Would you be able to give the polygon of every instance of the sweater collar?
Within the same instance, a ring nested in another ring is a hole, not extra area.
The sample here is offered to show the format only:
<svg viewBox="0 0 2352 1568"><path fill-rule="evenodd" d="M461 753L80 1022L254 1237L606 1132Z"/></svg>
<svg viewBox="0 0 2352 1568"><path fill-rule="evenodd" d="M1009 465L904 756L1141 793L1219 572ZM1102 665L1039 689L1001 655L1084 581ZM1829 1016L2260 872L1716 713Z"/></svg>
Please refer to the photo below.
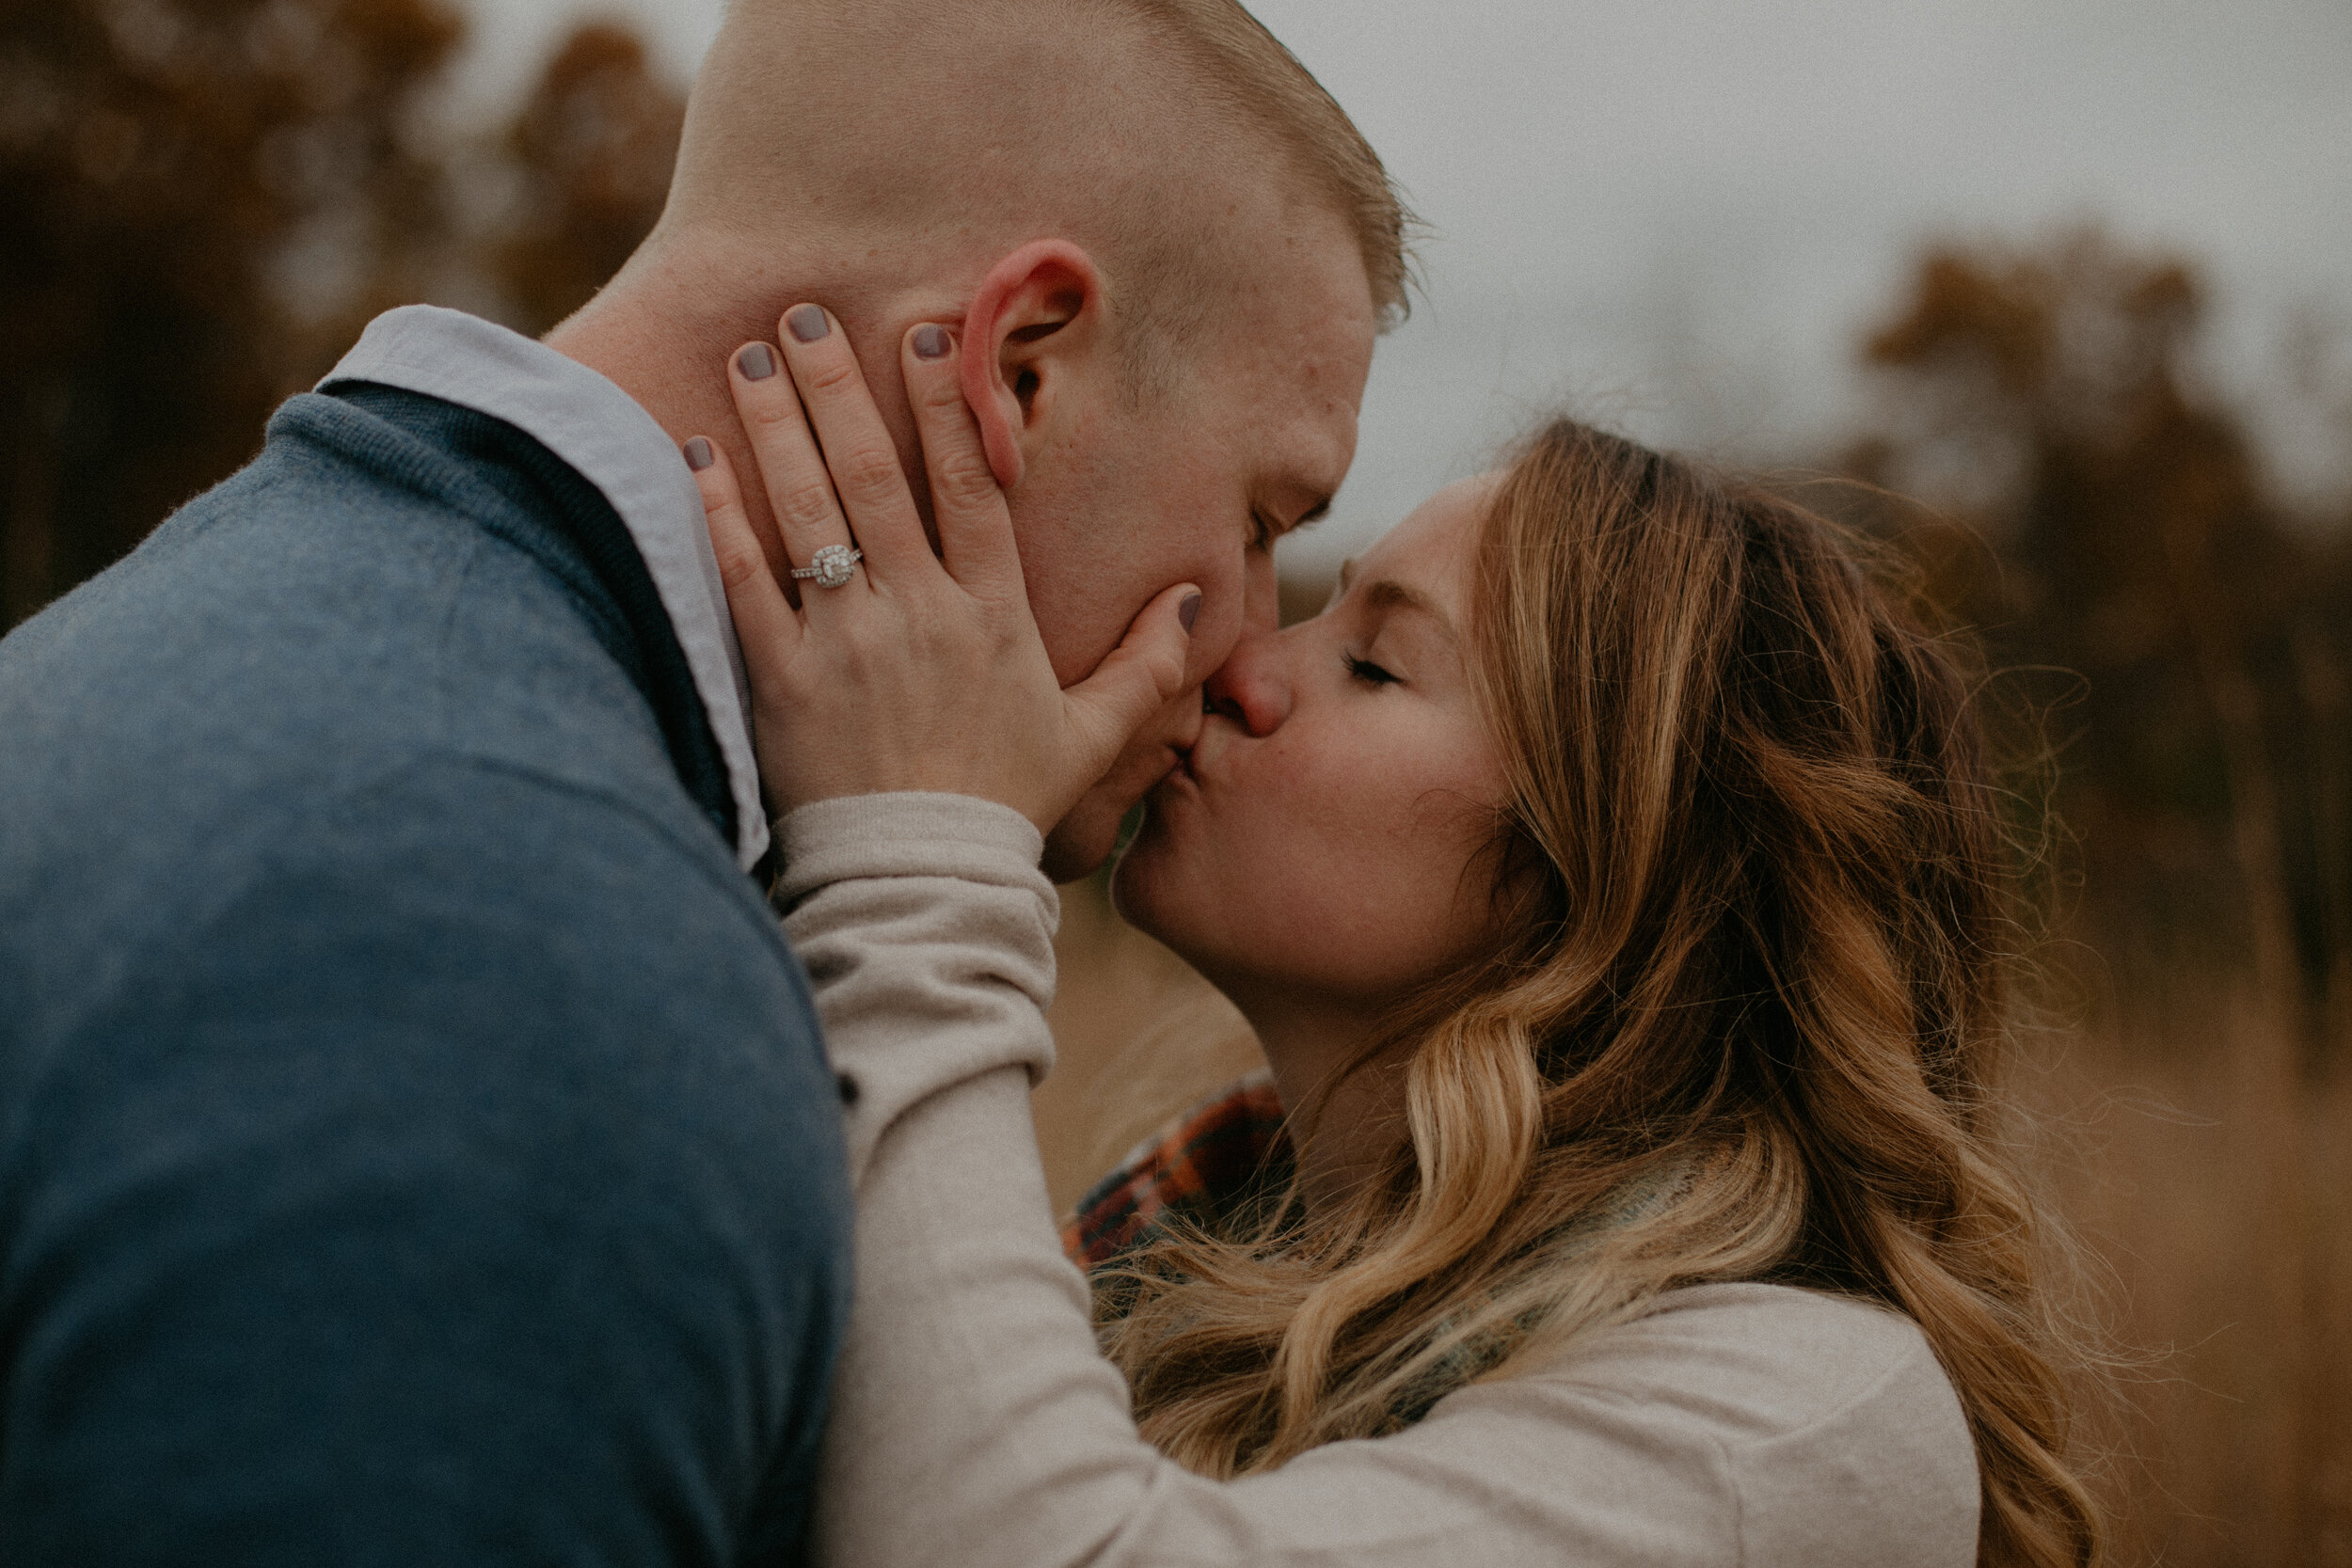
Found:
<svg viewBox="0 0 2352 1568"><path fill-rule="evenodd" d="M440 399L504 421L531 436L601 492L635 543L683 652L724 764L736 809L737 862L748 871L765 852L770 839L749 731L748 684L695 484L675 443L646 411L610 379L534 341L467 313L432 306L407 306L376 317L355 346L318 386L322 392L346 381L377 383Z"/></svg>

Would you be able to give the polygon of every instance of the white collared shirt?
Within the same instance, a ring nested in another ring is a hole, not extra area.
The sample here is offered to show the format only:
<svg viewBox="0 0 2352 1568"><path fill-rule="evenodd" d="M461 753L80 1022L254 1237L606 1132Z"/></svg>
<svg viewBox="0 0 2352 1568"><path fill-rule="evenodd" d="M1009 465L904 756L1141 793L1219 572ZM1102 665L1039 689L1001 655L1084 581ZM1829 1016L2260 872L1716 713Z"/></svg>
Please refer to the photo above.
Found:
<svg viewBox="0 0 2352 1568"><path fill-rule="evenodd" d="M737 859L746 871L761 857L770 840L750 733L747 680L696 486L676 445L645 409L605 376L530 338L461 311L418 304L379 315L318 388L362 380L438 398L502 420L532 436L600 491L630 533L674 628L726 767L737 813Z"/></svg>

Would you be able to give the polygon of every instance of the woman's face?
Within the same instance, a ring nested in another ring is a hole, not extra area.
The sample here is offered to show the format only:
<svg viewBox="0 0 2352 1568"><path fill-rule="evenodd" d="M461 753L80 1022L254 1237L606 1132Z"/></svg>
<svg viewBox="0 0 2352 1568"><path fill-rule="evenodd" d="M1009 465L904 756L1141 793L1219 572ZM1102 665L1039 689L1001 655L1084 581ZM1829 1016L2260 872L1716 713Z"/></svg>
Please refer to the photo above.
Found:
<svg viewBox="0 0 2352 1568"><path fill-rule="evenodd" d="M1248 1011L1254 999L1358 1010L1377 1006L1446 970L1490 935L1490 892L1472 863L1489 837L1504 783L1466 673L1470 556L1495 480L1489 475L1443 489L1344 571L1339 592L1321 616L1277 633L1249 634L1206 685L1207 713L1198 744L1149 798L1146 824L1117 871L1114 889L1122 912L1185 958Z"/></svg>

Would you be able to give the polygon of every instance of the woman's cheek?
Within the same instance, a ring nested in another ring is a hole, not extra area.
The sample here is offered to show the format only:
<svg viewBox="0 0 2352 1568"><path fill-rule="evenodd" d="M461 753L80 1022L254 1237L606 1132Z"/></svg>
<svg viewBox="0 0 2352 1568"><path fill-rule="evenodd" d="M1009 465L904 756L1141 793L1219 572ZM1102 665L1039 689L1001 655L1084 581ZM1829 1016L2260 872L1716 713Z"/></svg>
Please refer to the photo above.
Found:
<svg viewBox="0 0 2352 1568"><path fill-rule="evenodd" d="M1398 758L1359 753L1317 779L1302 831L1285 842L1262 845L1256 898L1266 931L1304 968L1313 968L1324 981L1369 996L1406 983L1441 962L1451 945L1445 917L1459 874L1459 857L1451 852L1449 835L1435 832L1419 786L1397 767Z"/></svg>

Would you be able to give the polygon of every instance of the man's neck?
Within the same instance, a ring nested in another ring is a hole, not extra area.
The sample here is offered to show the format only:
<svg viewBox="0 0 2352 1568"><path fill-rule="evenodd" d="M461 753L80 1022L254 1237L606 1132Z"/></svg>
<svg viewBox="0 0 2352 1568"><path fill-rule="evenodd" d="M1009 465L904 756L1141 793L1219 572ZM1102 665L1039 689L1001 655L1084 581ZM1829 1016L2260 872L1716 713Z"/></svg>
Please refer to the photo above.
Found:
<svg viewBox="0 0 2352 1568"><path fill-rule="evenodd" d="M727 373L728 357L746 341L776 341L781 314L794 305L814 300L835 312L857 349L867 381L921 495L919 453L898 369L898 337L917 319L941 319L918 293L882 291L779 245L760 250L760 264L688 242L646 248L590 303L546 335L547 345L606 376L634 399L679 443L699 435L723 445L744 482L745 499L755 526L767 527L769 513L747 436L734 407Z"/></svg>

